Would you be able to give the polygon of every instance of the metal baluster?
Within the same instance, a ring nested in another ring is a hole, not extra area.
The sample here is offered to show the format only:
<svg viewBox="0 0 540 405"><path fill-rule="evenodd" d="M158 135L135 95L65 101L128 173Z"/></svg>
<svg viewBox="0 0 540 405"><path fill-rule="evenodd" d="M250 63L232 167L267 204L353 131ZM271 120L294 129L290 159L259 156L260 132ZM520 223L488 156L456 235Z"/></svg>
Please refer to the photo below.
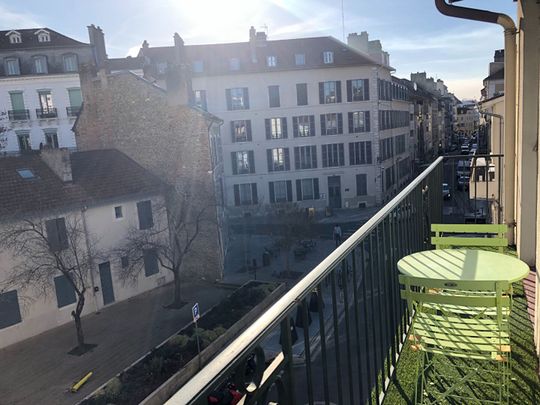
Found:
<svg viewBox="0 0 540 405"><path fill-rule="evenodd" d="M370 405L372 404L372 389L373 391L372 371L371 367L372 363L371 359L373 359L373 373L375 373L376 367L376 353L370 350L369 339L369 330L373 331L374 328L368 328L368 319L367 296L367 270L368 266L366 262L365 251L365 239L360 244L360 261L362 265L363 280L362 281L362 290L364 322L364 336L367 358L366 366L368 387L367 392L366 392ZM374 342L376 341L374 335Z"/></svg>
<svg viewBox="0 0 540 405"><path fill-rule="evenodd" d="M381 288L384 293L384 300L380 291L379 296L381 297L383 312L382 310L385 336L384 343L386 370L386 377L383 373L383 390L385 391L384 385L385 379L390 376L391 368L391 363L388 356L391 351L391 336L390 332L391 328L389 324L390 319L388 305L388 298L389 294L388 285L386 280L389 267L389 247L386 241L386 239L388 232L386 228L387 220L385 219L381 222L382 228L382 239L381 237L382 245L382 249L381 253L382 259L382 265L379 272L379 277L381 280Z"/></svg>
<svg viewBox="0 0 540 405"><path fill-rule="evenodd" d="M345 323L346 335L347 357L347 361L349 393L351 404L355 404L354 397L354 388L352 382L352 352L351 347L350 324L350 319L348 290L347 286L348 280L347 274L348 270L346 266L348 264L345 258L342 262L341 277L343 290L345 310Z"/></svg>
<svg viewBox="0 0 540 405"><path fill-rule="evenodd" d="M292 347L291 331L291 327L290 316L287 315L281 323L281 330L282 342L281 342L283 354L285 359L285 363L283 379L285 384L290 403L292 405L296 404L295 398L294 387Z"/></svg>
<svg viewBox="0 0 540 405"><path fill-rule="evenodd" d="M353 296L355 319L355 329L356 341L357 351L356 349L359 381L359 385L360 401L357 402L361 403L364 399L364 391L362 374L362 357L360 347L359 315L359 311L358 290L359 290L357 274L356 256L357 252L356 249L353 249L352 254L352 268L353 290ZM362 283L364 283L365 279L362 279Z"/></svg>
<svg viewBox="0 0 540 405"><path fill-rule="evenodd" d="M378 365L378 355L376 346L379 340L376 333L375 315L374 296L375 292L374 277L374 250L373 246L376 235L373 235L373 230L370 234L369 261L370 278L371 300L371 313L372 323L371 328L373 332L373 344L375 347L375 361L374 366L375 378L376 400L378 404L380 391L379 392ZM380 335L382 340L382 332Z"/></svg>
<svg viewBox="0 0 540 405"><path fill-rule="evenodd" d="M343 404L342 384L341 371L340 345L339 340L338 317L337 307L336 290L335 270L334 268L330 274L331 282L333 313L334 339L335 350L336 368L336 374L338 393L338 403Z"/></svg>
<svg viewBox="0 0 540 405"><path fill-rule="evenodd" d="M308 400L310 405L313 405L314 401L313 396L313 387L312 380L311 361L310 344L309 329L309 321L308 306L305 298L301 303L302 315L302 323L304 335L305 367L306 365L306 377L308 392Z"/></svg>
<svg viewBox="0 0 540 405"><path fill-rule="evenodd" d="M329 399L328 368L327 356L326 343L325 320L324 315L323 292L322 281L317 287L317 305L319 317L319 327L321 350L321 357L323 376L323 389L324 393L325 405L329 405L330 403Z"/></svg>

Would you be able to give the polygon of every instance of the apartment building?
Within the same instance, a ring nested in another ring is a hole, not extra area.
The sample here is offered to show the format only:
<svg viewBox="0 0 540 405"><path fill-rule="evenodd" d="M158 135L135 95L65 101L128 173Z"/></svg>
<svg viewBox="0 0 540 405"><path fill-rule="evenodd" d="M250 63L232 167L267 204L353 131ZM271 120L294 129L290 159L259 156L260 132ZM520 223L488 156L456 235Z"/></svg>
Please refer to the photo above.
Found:
<svg viewBox="0 0 540 405"><path fill-rule="evenodd" d="M84 315L172 281L172 273L160 266L156 254L151 249L141 252L144 257L144 268L136 279L127 281L120 275L126 259L114 253L133 229L149 229L164 221L164 211L158 208L163 206L167 186L157 178L127 156L114 149L70 153L66 148L58 149L45 148L39 153L31 153L0 158L0 229L12 229L14 223L25 221L43 228L50 251L76 251L85 264L93 263L86 273ZM0 252L0 282L4 287L0 292L0 348L4 347L71 321L77 300L74 288L60 271L53 272L49 264L50 258L44 249L34 260L37 274L32 275L30 284L24 282L23 276L17 279L12 275L24 270L18 267L22 258L6 248ZM32 238L31 243L39 243L39 238ZM69 224L78 224L75 229ZM94 255L86 260L87 254Z"/></svg>
<svg viewBox="0 0 540 405"><path fill-rule="evenodd" d="M409 175L408 141L410 124L408 94L405 86L392 81L388 54L383 51L379 41L369 41L367 33L349 35L347 45L331 37L268 40L266 34L251 28L248 42L186 46L176 33L174 46L152 48L145 40L139 54L145 78L165 88L168 69L177 57L189 66L193 93L192 103L224 120L221 130L223 166L224 202L231 216L259 212L262 206L278 202L293 201L306 208L349 208L376 205L392 196Z"/></svg>
<svg viewBox="0 0 540 405"><path fill-rule="evenodd" d="M48 28L35 28L0 31L0 107L1 111L0 126L4 129L0 135L0 153L14 153L40 149L43 145L53 148L63 147L74 148L76 144L71 128L79 111L82 101L79 76L79 65L93 63L92 45L75 40Z"/></svg>

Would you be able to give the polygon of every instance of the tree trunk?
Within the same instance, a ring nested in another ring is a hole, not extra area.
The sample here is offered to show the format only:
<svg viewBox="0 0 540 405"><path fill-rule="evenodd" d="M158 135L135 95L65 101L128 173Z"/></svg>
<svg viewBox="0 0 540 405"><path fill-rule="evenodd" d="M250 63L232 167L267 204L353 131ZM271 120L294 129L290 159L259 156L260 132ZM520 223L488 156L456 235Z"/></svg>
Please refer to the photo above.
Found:
<svg viewBox="0 0 540 405"><path fill-rule="evenodd" d="M78 345L80 349L84 349L85 344L84 339L83 329L82 328L81 315L85 302L84 293L78 295L78 300L76 310L72 312L72 316L73 316L76 329Z"/></svg>
<svg viewBox="0 0 540 405"><path fill-rule="evenodd" d="M180 279L180 275L178 271L173 273L174 275L174 300L172 305L176 307L180 307L183 303L181 299L181 288L182 284Z"/></svg>

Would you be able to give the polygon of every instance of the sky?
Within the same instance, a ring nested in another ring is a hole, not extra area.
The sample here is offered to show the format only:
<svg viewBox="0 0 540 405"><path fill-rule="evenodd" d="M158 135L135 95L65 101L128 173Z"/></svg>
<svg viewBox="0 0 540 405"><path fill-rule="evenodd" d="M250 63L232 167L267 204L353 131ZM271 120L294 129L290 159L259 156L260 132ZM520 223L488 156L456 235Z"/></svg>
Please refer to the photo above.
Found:
<svg viewBox="0 0 540 405"><path fill-rule="evenodd" d="M101 26L104 31L109 58L136 55L144 39L152 46L172 45L174 32L178 32L187 45L209 43L247 41L250 26L267 31L269 40L288 38L331 35L343 41L342 9L340 0L140 0L95 0L91 1L53 0L48 1L26 0L17 2L0 0L0 29L47 27L84 42L88 42L87 26L91 24ZM488 64L493 58L494 50L503 48L503 30L499 25L457 19L441 15L436 9L433 0L342 0L345 33L367 31L370 39L380 39L384 50L390 53L390 64L396 69L395 76L410 78L410 73L426 71L429 76L443 80L458 98L479 99L482 79L488 75ZM464 0L457 5L503 12L515 19L516 7L512 0Z"/></svg>

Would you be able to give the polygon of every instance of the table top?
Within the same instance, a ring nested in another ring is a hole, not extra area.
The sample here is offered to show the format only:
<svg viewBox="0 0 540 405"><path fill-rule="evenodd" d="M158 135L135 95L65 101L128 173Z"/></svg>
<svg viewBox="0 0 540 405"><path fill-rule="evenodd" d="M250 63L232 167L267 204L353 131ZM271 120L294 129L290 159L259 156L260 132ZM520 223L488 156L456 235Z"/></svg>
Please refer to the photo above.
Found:
<svg viewBox="0 0 540 405"><path fill-rule="evenodd" d="M516 258L505 254L482 250L464 249L438 249L418 252L402 258L397 264L399 271L404 274L415 277L448 280L499 281L516 282L526 277L530 271L527 264Z"/></svg>

